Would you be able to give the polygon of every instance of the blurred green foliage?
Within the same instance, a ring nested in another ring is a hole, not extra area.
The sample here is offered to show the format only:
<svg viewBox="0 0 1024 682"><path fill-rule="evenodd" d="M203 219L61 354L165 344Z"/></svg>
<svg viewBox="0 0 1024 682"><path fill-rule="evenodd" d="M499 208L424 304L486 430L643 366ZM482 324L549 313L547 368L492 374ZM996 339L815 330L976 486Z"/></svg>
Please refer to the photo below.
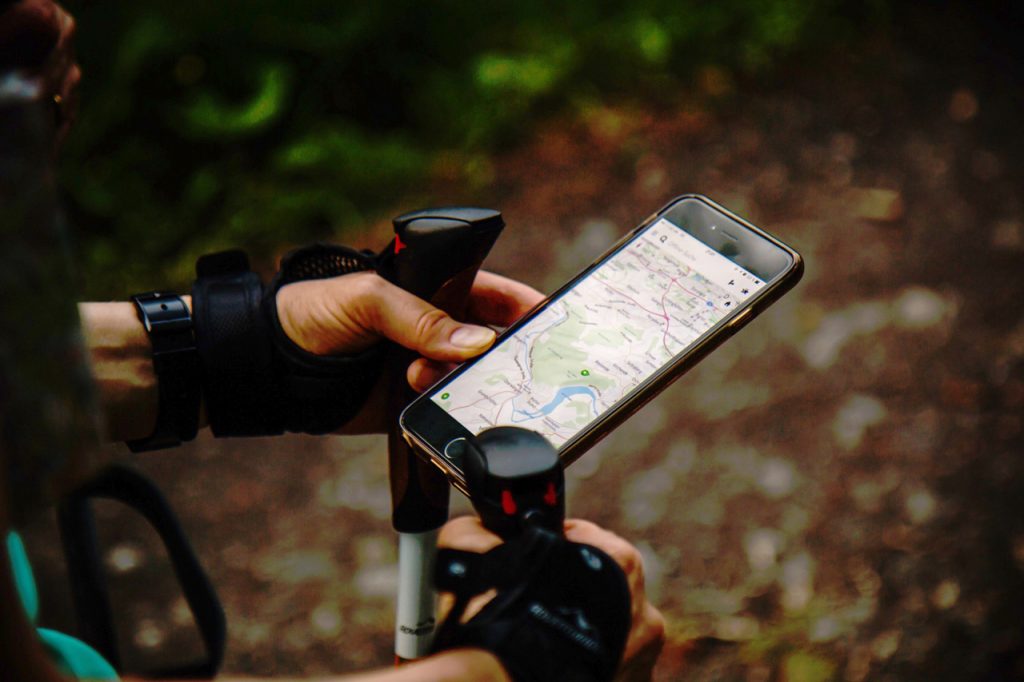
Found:
<svg viewBox="0 0 1024 682"><path fill-rule="evenodd" d="M69 2L79 22L79 59L84 71L81 117L64 150L62 174L71 216L80 231L88 296L121 296L129 289L187 284L196 255L228 246L244 246L261 260L283 245L342 235L346 228L372 219L420 186L439 157L455 162L469 186L487 185L486 155L529 134L531 121L566 109L626 98L668 107L688 88L694 67L708 64L740 73L763 73L781 55L853 38L885 14L883 0L866 5L838 0L718 0L637 0L627 3L598 0L490 2L337 2L305 0Z"/></svg>

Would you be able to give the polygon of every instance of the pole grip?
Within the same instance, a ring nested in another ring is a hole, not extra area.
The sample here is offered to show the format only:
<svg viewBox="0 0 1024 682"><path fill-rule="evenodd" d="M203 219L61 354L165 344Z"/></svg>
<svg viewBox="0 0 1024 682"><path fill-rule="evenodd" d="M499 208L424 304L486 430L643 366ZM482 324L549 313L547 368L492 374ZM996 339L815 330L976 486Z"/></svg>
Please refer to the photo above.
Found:
<svg viewBox="0 0 1024 682"><path fill-rule="evenodd" d="M565 492L563 467L554 446L538 433L520 427L502 426L488 429L466 440L464 463L467 487L472 503L484 526L507 541L521 535L530 527L539 527L560 536L564 535L565 505Z"/></svg>
<svg viewBox="0 0 1024 682"><path fill-rule="evenodd" d="M440 308L457 319L464 318L472 284L481 265L504 227L500 212L489 209L454 207L424 210L405 214L394 220L395 237L382 255L378 271L385 279ZM417 357L414 352L394 345L387 364L391 373L388 412L388 435L389 467L393 509L392 521L395 530L404 533L421 533L439 528L447 519L450 487L443 474L416 454L402 434L398 419L401 411L416 397L406 379L407 366Z"/></svg>

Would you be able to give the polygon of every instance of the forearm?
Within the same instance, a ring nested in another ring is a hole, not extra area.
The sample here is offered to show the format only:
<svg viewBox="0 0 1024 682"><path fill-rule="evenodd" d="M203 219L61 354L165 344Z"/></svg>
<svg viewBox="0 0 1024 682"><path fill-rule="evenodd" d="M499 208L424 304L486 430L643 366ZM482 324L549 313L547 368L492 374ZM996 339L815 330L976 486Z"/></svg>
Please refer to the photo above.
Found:
<svg viewBox="0 0 1024 682"><path fill-rule="evenodd" d="M339 677L293 678L277 678L270 680L246 677L218 677L215 682L512 682L510 678L496 658L490 653L475 648L448 651L399 667ZM124 682L134 682L134 678L127 678Z"/></svg>
<svg viewBox="0 0 1024 682"><path fill-rule="evenodd" d="M80 303L78 307L89 361L96 384L106 426L105 440L122 441L143 438L151 434L155 428L158 406L158 387L153 365L151 344L131 302L109 302L105 303ZM191 307L191 297L183 297L186 303Z"/></svg>
<svg viewBox="0 0 1024 682"><path fill-rule="evenodd" d="M344 678L344 682L512 682L510 678L494 654L478 649L457 649L438 654L400 667L357 675Z"/></svg>

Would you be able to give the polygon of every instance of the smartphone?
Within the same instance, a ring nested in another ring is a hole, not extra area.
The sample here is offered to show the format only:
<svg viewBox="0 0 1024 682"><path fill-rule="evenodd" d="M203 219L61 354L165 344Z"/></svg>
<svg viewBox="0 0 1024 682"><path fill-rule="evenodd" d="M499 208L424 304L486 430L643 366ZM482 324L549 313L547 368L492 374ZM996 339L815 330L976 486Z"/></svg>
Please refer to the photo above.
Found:
<svg viewBox="0 0 1024 682"><path fill-rule="evenodd" d="M800 281L803 262L797 251L702 195L687 195L677 198L642 223L588 267L499 336L491 350L462 365L412 402L399 417L405 437L448 475L456 487L466 493L462 462L464 439L493 426L512 425L536 431L552 442L566 466Z"/></svg>

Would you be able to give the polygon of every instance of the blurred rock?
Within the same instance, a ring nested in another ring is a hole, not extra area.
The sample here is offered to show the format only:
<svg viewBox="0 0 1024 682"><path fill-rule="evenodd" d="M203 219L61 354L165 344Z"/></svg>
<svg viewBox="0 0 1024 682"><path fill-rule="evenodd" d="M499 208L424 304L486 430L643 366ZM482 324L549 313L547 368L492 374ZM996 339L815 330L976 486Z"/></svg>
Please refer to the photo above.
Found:
<svg viewBox="0 0 1024 682"><path fill-rule="evenodd" d="M135 628L132 638L133 643L141 649L146 650L152 650L159 649L165 642L167 638L166 630L163 627L157 620L146 618L138 622Z"/></svg>
<svg viewBox="0 0 1024 682"><path fill-rule="evenodd" d="M913 524L921 524L926 522L932 518L938 506L936 499L928 490L920 489L912 492L907 496L904 507L908 516Z"/></svg>
<svg viewBox="0 0 1024 682"><path fill-rule="evenodd" d="M639 159L636 164L636 178L634 186L634 191L639 198L650 201L666 194L669 190L669 174L664 159L654 154L646 154Z"/></svg>
<svg viewBox="0 0 1024 682"><path fill-rule="evenodd" d="M770 386L756 383L740 381L723 381L708 390L703 391L698 402L693 405L697 412L713 420L725 419L736 412L768 402L771 398L773 393Z"/></svg>
<svg viewBox="0 0 1024 682"><path fill-rule="evenodd" d="M762 528L749 532L744 539L744 550L752 571L763 571L775 565L779 555L784 547L785 538L778 530Z"/></svg>
<svg viewBox="0 0 1024 682"><path fill-rule="evenodd" d="M957 89L952 95L948 107L948 112L951 119L958 123L965 123L975 118L979 111L979 102L974 92L966 88Z"/></svg>
<svg viewBox="0 0 1024 682"><path fill-rule="evenodd" d="M813 368L824 369L834 365L843 346L855 336L873 333L886 325L891 320L888 306L881 302L862 302L854 304L843 310L825 315L816 329L811 333L803 344L802 353L807 363Z"/></svg>
<svg viewBox="0 0 1024 682"><path fill-rule="evenodd" d="M849 159L855 158L858 154L858 141L855 135L847 132L839 132L832 135L829 145L829 151L834 156Z"/></svg>
<svg viewBox="0 0 1024 682"><path fill-rule="evenodd" d="M943 406L964 410L975 410L980 407L982 398L986 388L981 382L957 377L951 377L943 380L940 385L939 397Z"/></svg>
<svg viewBox="0 0 1024 682"><path fill-rule="evenodd" d="M256 565L257 570L262 577L269 580L293 585L309 580L329 580L334 578L336 574L336 568L331 556L327 550L310 550L266 555L259 558Z"/></svg>
<svg viewBox="0 0 1024 682"><path fill-rule="evenodd" d="M755 191L759 200L767 204L779 202L784 198L789 185L789 171L783 163L773 163L759 173L755 181Z"/></svg>
<svg viewBox="0 0 1024 682"><path fill-rule="evenodd" d="M943 581L937 586L932 595L932 604L937 608L943 610L947 610L953 607L956 603L960 594L960 586L956 581L947 579Z"/></svg>
<svg viewBox="0 0 1024 682"><path fill-rule="evenodd" d="M895 190L879 188L851 188L847 194L847 199L851 205L853 212L862 219L886 223L900 220L904 215L904 206L901 194Z"/></svg>
<svg viewBox="0 0 1024 682"><path fill-rule="evenodd" d="M758 635L760 628L758 621L753 618L742 616L728 616L717 620L714 627L715 636L722 640L731 641L748 641L753 639Z"/></svg>
<svg viewBox="0 0 1024 682"><path fill-rule="evenodd" d="M779 527L785 534L792 537L797 536L803 533L811 522L812 518L811 509L793 504L786 504L783 512Z"/></svg>
<svg viewBox="0 0 1024 682"><path fill-rule="evenodd" d="M699 614L729 615L737 613L742 606L742 597L729 591L709 588L697 588L691 589L691 590L683 596L683 602L688 612Z"/></svg>
<svg viewBox="0 0 1024 682"><path fill-rule="evenodd" d="M752 665L747 670L744 682L771 682L773 671L772 667L768 665Z"/></svg>
<svg viewBox="0 0 1024 682"><path fill-rule="evenodd" d="M889 630L879 634L872 640L871 647L873 657L877 660L883 661L892 657L899 648L901 640L901 632L898 630Z"/></svg>
<svg viewBox="0 0 1024 682"><path fill-rule="evenodd" d="M873 396L862 394L853 394L846 399L839 409L833 421L832 432L835 440L843 449L852 450L859 445L867 429L884 421L888 413L883 403Z"/></svg>
<svg viewBox="0 0 1024 682"><path fill-rule="evenodd" d="M386 478L357 465L348 466L342 476L321 482L317 492L320 503L327 508L346 508L368 512L377 518L388 519L391 513L390 492Z"/></svg>
<svg viewBox="0 0 1024 682"><path fill-rule="evenodd" d="M172 624L177 628L191 627L193 621L193 617L189 606L183 596L179 596L173 603L170 610L171 620Z"/></svg>
<svg viewBox="0 0 1024 682"><path fill-rule="evenodd" d="M696 462L698 453L696 444L691 438L681 437L675 439L666 456L663 465L675 475L679 476L684 475L690 472ZM1024 397L1024 390L1022 390L1022 397Z"/></svg>
<svg viewBox="0 0 1024 682"><path fill-rule="evenodd" d="M850 485L850 493L858 509L867 513L874 513L879 511L882 507L884 490L877 481L870 479Z"/></svg>
<svg viewBox="0 0 1024 682"><path fill-rule="evenodd" d="M601 254L623 234L623 230L612 221L604 218L592 218L583 222L576 235L568 245L558 249L558 260L560 273L576 273L590 263Z"/></svg>
<svg viewBox="0 0 1024 682"><path fill-rule="evenodd" d="M727 69L714 65L709 65L701 67L697 70L696 81L701 92L713 98L721 97L732 92L734 88L734 82L731 74Z"/></svg>
<svg viewBox="0 0 1024 682"><path fill-rule="evenodd" d="M992 230L990 241L993 247L1000 250L1015 251L1020 251L1024 246L1024 224L1016 220L1001 220L996 223Z"/></svg>
<svg viewBox="0 0 1024 682"><path fill-rule="evenodd" d="M392 598L396 592L398 584L398 570L397 563L383 566L368 566L359 570L354 577L354 583L359 593L365 597L376 598Z"/></svg>
<svg viewBox="0 0 1024 682"><path fill-rule="evenodd" d="M691 501L687 506L688 510L689 519L695 523L707 526L716 526L721 520L725 513L725 508L719 493L709 493Z"/></svg>
<svg viewBox="0 0 1024 682"><path fill-rule="evenodd" d="M1013 557L1018 569L1022 572L1024 572L1024 534L1018 534L1012 541L1011 548Z"/></svg>
<svg viewBox="0 0 1024 682"><path fill-rule="evenodd" d="M118 543L108 551L106 558L106 564L111 571L115 573L128 573L140 567L145 560L145 555L141 547L132 543Z"/></svg>
<svg viewBox="0 0 1024 682"><path fill-rule="evenodd" d="M645 584L645 591L649 600L653 603L660 603L663 580L666 571L672 568L669 562L664 560L650 543L646 541L637 541L635 545L640 553L643 561Z"/></svg>
<svg viewBox="0 0 1024 682"><path fill-rule="evenodd" d="M794 466L788 461L777 458L770 458L763 463L756 481L759 488L769 497L773 499L779 499L788 495L794 490L797 484L797 475Z"/></svg>
<svg viewBox="0 0 1024 682"><path fill-rule="evenodd" d="M636 474L624 486L622 494L623 515L627 524L639 530L649 527L663 518L675 483L673 475L659 467Z"/></svg>
<svg viewBox="0 0 1024 682"><path fill-rule="evenodd" d="M905 289L894 302L894 320L898 325L912 329L920 329L938 324L952 311L952 306L939 294L923 287L912 287Z"/></svg>
<svg viewBox="0 0 1024 682"><path fill-rule="evenodd" d="M324 602L315 606L309 616L311 628L318 637L329 640L337 637L341 634L343 623L343 619L341 613L336 604L328 602Z"/></svg>
<svg viewBox="0 0 1024 682"><path fill-rule="evenodd" d="M814 592L813 585L815 562L809 554L804 552L788 559L782 564L782 571L779 582L783 590L781 602L786 611L803 611L809 603Z"/></svg>
<svg viewBox="0 0 1024 682"><path fill-rule="evenodd" d="M993 153L987 150L976 150L971 157L970 167L972 175L983 182L990 182L998 178L1002 172L1002 164L997 156Z"/></svg>
<svg viewBox="0 0 1024 682"><path fill-rule="evenodd" d="M272 642L272 629L271 624L267 623L256 622L249 619L240 619L231 619L231 630L230 635L232 639L242 645L256 648L260 648L266 646Z"/></svg>
<svg viewBox="0 0 1024 682"><path fill-rule="evenodd" d="M803 651L799 651L787 655L783 661L780 678L781 682L826 682L834 678L835 664L827 659L812 653Z"/></svg>
<svg viewBox="0 0 1024 682"><path fill-rule="evenodd" d="M880 536L883 544L889 548L905 552L909 552L913 550L912 535L912 530L910 526L902 523L898 523L887 526L883 529Z"/></svg>
<svg viewBox="0 0 1024 682"><path fill-rule="evenodd" d="M868 676L871 670L873 655L871 647L863 645L856 645L851 651L847 660L847 664L844 673L844 680L847 682L863 682Z"/></svg>

